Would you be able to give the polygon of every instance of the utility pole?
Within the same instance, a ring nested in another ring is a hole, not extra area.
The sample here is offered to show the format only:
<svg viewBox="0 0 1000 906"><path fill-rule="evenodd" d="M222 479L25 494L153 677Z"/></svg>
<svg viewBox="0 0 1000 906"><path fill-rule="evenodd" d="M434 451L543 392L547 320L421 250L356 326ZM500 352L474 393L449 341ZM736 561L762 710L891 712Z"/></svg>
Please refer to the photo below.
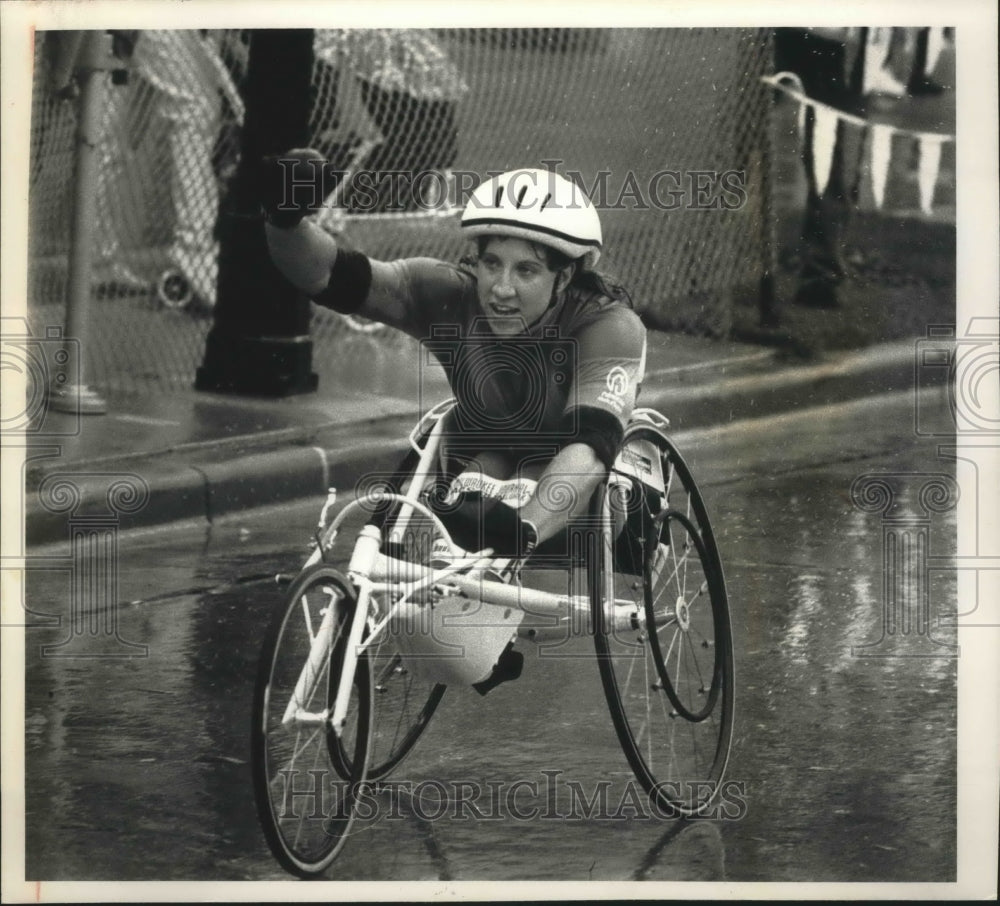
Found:
<svg viewBox="0 0 1000 906"><path fill-rule="evenodd" d="M312 371L312 342L309 335L310 301L284 279L270 260L257 195L257 175L263 155L278 153L308 144L313 62L313 30L296 29L255 30L251 35L240 162L228 197L221 207L219 219L219 276L213 326L207 338L202 366L197 370L196 390L275 397L315 391L319 378Z"/></svg>

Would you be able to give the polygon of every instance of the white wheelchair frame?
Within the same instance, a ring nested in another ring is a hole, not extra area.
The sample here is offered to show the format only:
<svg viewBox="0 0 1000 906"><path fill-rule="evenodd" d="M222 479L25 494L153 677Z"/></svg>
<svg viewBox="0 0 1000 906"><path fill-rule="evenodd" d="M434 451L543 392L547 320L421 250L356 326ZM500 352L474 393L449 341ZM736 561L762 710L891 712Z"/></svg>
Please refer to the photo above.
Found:
<svg viewBox="0 0 1000 906"><path fill-rule="evenodd" d="M272 851L287 870L307 878L323 872L343 846L354 817L354 800L349 796L325 833L332 839L314 856L300 854L297 829L292 842L280 825L284 806L277 808L269 785L285 768L272 771L269 733L291 733L293 762L308 743L296 742L303 733L329 753L342 782L380 784L417 741L444 690L441 678L424 675L393 630L400 618L453 602L477 602L490 618L472 623L459 647L475 649L470 660L478 671L491 667L500 651L516 636L564 641L572 633L593 633L602 682L615 729L631 768L652 800L675 815L705 813L721 786L732 738L734 688L732 638L722 566L704 504L689 470L666 435L668 420L653 409L634 410L620 452L593 502L586 553L587 594L557 594L487 574L495 560L492 549L468 552L456 547L440 517L420 498L440 469L445 420L456 402L448 399L427 412L408 436L416 465L392 479L398 484L355 497L332 518L338 495L331 489L321 511L314 547L292 586L299 589L276 616L261 662L255 702L253 753L258 812ZM437 686L391 759L372 767L376 709L363 703L355 726L347 728L353 692L371 694L381 680L368 678L382 641L391 642L402 671ZM434 548L433 563L393 557L415 515L429 523L448 549ZM392 522L366 521L352 547L344 577L331 562L337 537L350 519L379 510L394 509ZM306 651L299 669L299 647L281 677L292 690L286 703L271 685L289 620ZM639 512L642 548L631 556L631 569L618 566L616 544L638 540L631 534L618 538L631 512ZM311 615L305 596L315 580L321 584L326 605ZM676 726L690 735L696 751L674 754ZM662 502L630 511L633 492ZM686 501L683 509L670 508L673 482ZM651 599L662 578L675 597ZM519 625L527 613L541 621L526 630ZM687 777L663 779L690 763ZM613 501L615 485L627 485L628 493ZM281 765L284 742L275 738L276 758ZM687 583L688 565L697 565L691 587ZM640 651L646 667L632 670ZM364 657L366 674L359 678L358 667ZM570 570L579 558L566 557ZM300 600L302 613L292 619ZM617 597L619 587L631 597Z"/></svg>
<svg viewBox="0 0 1000 906"><path fill-rule="evenodd" d="M362 498L349 502L328 525L327 515L336 503L336 490L331 490L320 517L320 540L302 570L321 562L324 552L331 549L343 523L359 509L368 510L373 504L398 503L402 506L386 539L377 526L365 525L359 534L347 568L347 576L358 590L358 603L354 611L340 683L332 712L308 712L298 703L309 700L310 678L316 676L334 625L332 609L328 611L318 631L295 693L286 710L284 722L298 720L309 724L329 720L338 736L343 729L359 655L379 639L403 608L434 586L498 607L529 611L534 615L551 618L550 627L532 627L532 639L562 638L565 624L588 626L590 611L590 596L557 594L488 579L484 574L495 558L491 548L470 554L455 546L441 519L418 499L438 457L445 417L456 403L450 398L429 411L414 428L408 440L420 457L406 495L379 492L376 499ZM384 541L400 541L415 510L430 520L452 547L450 562L438 568L393 558L379 552ZM612 599L605 614L614 630L635 625L641 618L635 602ZM632 422L642 421L659 428L669 427L669 421L653 409L638 409L633 413ZM372 597L381 594L395 599L377 620L370 615ZM604 543L610 544L611 515L605 506L601 524ZM613 470L635 475L637 467L620 457Z"/></svg>

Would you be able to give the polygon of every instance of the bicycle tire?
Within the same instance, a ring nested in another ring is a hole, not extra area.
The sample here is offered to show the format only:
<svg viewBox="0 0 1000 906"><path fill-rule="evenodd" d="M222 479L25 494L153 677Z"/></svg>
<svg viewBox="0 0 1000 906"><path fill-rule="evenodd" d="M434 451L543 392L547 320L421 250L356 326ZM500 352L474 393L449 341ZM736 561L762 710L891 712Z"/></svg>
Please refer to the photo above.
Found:
<svg viewBox="0 0 1000 906"><path fill-rule="evenodd" d="M268 844L277 861L289 872L301 878L314 878L328 869L347 841L364 791L371 740L372 696L371 663L364 652L358 659L350 712L341 738L334 732L329 719L340 678L340 667L347 642L347 633L357 602L352 584L333 568L320 563L302 573L290 587L283 606L273 617L263 647L255 687L251 747L255 800L258 818ZM298 694L299 704L312 716L285 720L311 652L313 638L326 637L306 688ZM331 611L328 624L323 622L327 609ZM309 803L313 808L298 809L298 805Z"/></svg>
<svg viewBox="0 0 1000 906"><path fill-rule="evenodd" d="M603 687L618 739L635 776L659 809L676 816L705 813L719 792L728 762L734 721L734 660L728 602L722 565L704 501L686 464L668 437L657 429L644 425L630 428L624 442L645 441L655 445L664 477L665 492L652 491L630 477L628 493L629 515L617 540L605 535L592 541L588 561L595 646ZM605 602L612 589L616 600L630 602L633 616L628 626L616 625ZM663 556L675 557L666 576L676 585L673 599L665 601L660 591ZM612 485L607 482L594 497L595 515L607 512ZM711 682L705 684L705 659L711 662ZM695 686L687 674L693 671L700 681ZM701 592L688 597L689 587ZM689 573L697 580L688 586ZM698 660L699 651L711 652Z"/></svg>

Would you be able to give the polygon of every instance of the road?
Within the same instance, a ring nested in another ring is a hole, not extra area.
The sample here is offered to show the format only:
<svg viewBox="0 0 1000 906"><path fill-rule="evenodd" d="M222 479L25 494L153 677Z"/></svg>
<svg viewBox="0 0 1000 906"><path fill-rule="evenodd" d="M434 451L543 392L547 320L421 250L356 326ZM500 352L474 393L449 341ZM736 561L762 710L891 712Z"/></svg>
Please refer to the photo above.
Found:
<svg viewBox="0 0 1000 906"><path fill-rule="evenodd" d="M737 713L726 806L708 820L665 820L637 798L610 722L588 638L575 639L569 659L529 657L522 678L481 698L468 689L449 689L426 734L396 776L406 796L382 802L378 817L358 829L329 873L331 880L463 880L944 881L956 871L956 664L954 636L955 587L946 570L931 571L929 626L902 604L894 636L883 639L885 557L892 549L877 491L852 495L852 485L865 474L894 473L896 529L929 536L929 556L945 562L955 549L955 513L946 496L920 493L928 481L945 487L955 464L938 456L935 440L914 434L912 393L887 396L676 436L707 497L727 573L736 646ZM254 814L247 742L253 681L263 627L281 595L270 576L296 569L319 507L313 503L246 513L211 526L177 525L119 538L115 594L120 641L40 625L26 632L26 875L44 880L281 880L287 877L269 854ZM65 612L70 582L64 550L33 550L27 601L34 623ZM581 815L576 790L590 799L602 787L609 799L603 814ZM943 413L945 399L938 392L921 400L921 413Z"/></svg>

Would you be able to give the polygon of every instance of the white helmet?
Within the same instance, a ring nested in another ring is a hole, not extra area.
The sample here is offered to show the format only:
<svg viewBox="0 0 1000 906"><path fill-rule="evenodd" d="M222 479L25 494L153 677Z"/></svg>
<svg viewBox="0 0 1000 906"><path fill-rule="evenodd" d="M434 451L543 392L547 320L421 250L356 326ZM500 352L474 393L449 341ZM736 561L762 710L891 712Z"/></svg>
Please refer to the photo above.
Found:
<svg viewBox="0 0 1000 906"><path fill-rule="evenodd" d="M600 258L602 243L602 231L596 208L581 188L553 171L530 168L506 172L482 183L475 189L464 210L461 223L463 231L472 238L483 236L503 236L522 239L547 245L573 259L582 259L583 268L592 269Z"/></svg>

